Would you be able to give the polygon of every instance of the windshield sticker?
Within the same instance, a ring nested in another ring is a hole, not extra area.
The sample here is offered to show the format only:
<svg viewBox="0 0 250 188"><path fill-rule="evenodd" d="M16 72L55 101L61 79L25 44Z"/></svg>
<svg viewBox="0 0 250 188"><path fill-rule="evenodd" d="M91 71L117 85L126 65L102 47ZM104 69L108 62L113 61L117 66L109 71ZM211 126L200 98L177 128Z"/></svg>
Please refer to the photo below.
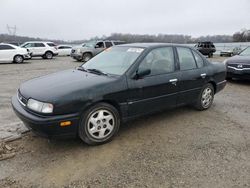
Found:
<svg viewBox="0 0 250 188"><path fill-rule="evenodd" d="M142 48L130 48L126 51L129 52L141 53L144 49Z"/></svg>

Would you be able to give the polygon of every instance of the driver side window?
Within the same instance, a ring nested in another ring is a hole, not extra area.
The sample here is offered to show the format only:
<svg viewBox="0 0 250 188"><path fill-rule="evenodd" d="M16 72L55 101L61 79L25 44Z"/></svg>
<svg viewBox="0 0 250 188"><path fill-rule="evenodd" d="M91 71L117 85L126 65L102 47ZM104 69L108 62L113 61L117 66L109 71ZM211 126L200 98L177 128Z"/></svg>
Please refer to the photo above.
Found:
<svg viewBox="0 0 250 188"><path fill-rule="evenodd" d="M104 48L104 43L103 42L99 42L96 44L96 48Z"/></svg>
<svg viewBox="0 0 250 188"><path fill-rule="evenodd" d="M147 54L147 55L144 59L139 66L139 70L143 70L150 69L151 71L150 76L156 75L169 73L174 72L175 68L174 57L174 55L172 47L162 47L153 50Z"/></svg>

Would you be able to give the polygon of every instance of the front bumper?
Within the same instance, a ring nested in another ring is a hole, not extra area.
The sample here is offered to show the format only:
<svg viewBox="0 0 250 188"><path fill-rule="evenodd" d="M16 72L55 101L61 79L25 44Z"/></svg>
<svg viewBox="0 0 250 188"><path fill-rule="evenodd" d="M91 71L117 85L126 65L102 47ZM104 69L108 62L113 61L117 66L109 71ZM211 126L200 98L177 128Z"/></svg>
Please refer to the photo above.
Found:
<svg viewBox="0 0 250 188"><path fill-rule="evenodd" d="M59 53L58 52L54 52L53 55L54 56L58 56Z"/></svg>
<svg viewBox="0 0 250 188"><path fill-rule="evenodd" d="M227 77L229 78L233 78L246 79L250 79L250 68L245 69L243 68L244 69L233 68L227 67Z"/></svg>
<svg viewBox="0 0 250 188"><path fill-rule="evenodd" d="M28 60L31 59L31 55L29 54L25 54L23 55L24 59L24 60Z"/></svg>
<svg viewBox="0 0 250 188"><path fill-rule="evenodd" d="M78 60L82 60L82 54L71 53L70 55L73 59Z"/></svg>
<svg viewBox="0 0 250 188"><path fill-rule="evenodd" d="M33 114L25 109L25 106L21 105L16 96L13 96L11 101L13 109L16 114L24 123L26 127L30 129L37 134L44 137L54 138L55 137L76 137L78 130L79 118L78 114L57 115L54 116L44 117ZM59 123L63 121L71 121L71 126L61 127Z"/></svg>

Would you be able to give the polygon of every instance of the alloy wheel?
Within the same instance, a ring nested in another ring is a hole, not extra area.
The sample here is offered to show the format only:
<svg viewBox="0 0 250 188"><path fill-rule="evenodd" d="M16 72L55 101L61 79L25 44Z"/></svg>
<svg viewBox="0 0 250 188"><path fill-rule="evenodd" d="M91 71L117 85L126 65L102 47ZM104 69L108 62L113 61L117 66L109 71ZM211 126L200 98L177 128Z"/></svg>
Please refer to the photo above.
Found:
<svg viewBox="0 0 250 188"><path fill-rule="evenodd" d="M210 105L213 99L213 92L211 88L208 87L204 89L202 95L201 99L202 105L204 108L208 108Z"/></svg>
<svg viewBox="0 0 250 188"><path fill-rule="evenodd" d="M92 113L88 120L87 125L87 130L88 132L91 136L92 137L96 139L103 139L109 136L112 132L114 128L115 124L115 120L114 116L110 111L102 109L101 109Z"/></svg>

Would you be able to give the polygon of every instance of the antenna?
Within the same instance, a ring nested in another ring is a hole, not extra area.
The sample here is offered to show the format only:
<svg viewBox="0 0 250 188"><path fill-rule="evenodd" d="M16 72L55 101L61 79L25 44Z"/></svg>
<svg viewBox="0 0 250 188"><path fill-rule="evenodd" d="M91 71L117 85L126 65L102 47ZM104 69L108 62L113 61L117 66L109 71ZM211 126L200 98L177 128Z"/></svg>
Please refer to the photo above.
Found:
<svg viewBox="0 0 250 188"><path fill-rule="evenodd" d="M17 29L16 25L11 27L11 25L10 27L7 23L7 26L8 34L11 35L15 36L16 34Z"/></svg>

